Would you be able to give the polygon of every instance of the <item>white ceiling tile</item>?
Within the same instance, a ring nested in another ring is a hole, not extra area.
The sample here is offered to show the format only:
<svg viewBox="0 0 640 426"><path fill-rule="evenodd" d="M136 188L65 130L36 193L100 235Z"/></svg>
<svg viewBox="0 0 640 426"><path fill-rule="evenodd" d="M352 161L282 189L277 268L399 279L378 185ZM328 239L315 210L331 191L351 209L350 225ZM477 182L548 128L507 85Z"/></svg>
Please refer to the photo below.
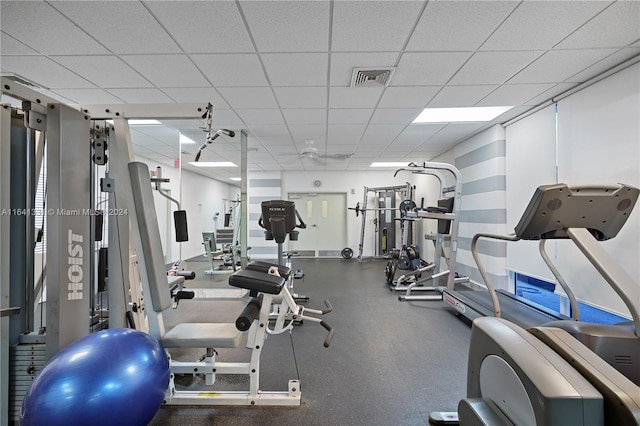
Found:
<svg viewBox="0 0 640 426"><path fill-rule="evenodd" d="M1 27L2 31L21 41L30 47L45 55L56 54L84 54L109 53L106 49L57 11L50 4L43 2L11 1L1 1L0 6Z"/></svg>
<svg viewBox="0 0 640 426"><path fill-rule="evenodd" d="M334 144L340 141L354 140L359 141L366 127L366 124L330 124L328 130L327 139L327 143L331 143Z"/></svg>
<svg viewBox="0 0 640 426"><path fill-rule="evenodd" d="M204 87L209 86L209 82L204 78L202 74L193 64L186 55L126 55L121 58L147 79L153 83L157 88L172 87Z"/></svg>
<svg viewBox="0 0 640 426"><path fill-rule="evenodd" d="M417 107L422 108L427 104L440 89L440 86L424 86L422 87L387 87L385 90L378 106L380 108L412 108Z"/></svg>
<svg viewBox="0 0 640 426"><path fill-rule="evenodd" d="M331 64L330 85L335 86L349 86L351 82L353 72L353 68L358 68L365 67L369 68L376 67L392 67L396 65L399 55L397 52L385 52L381 53L375 52L369 53L331 53Z"/></svg>
<svg viewBox="0 0 640 426"><path fill-rule="evenodd" d="M378 102L378 101L383 90L383 88L362 87L360 88L338 87L331 87L329 95L329 108L374 108Z"/></svg>
<svg viewBox="0 0 640 426"><path fill-rule="evenodd" d="M590 65L615 52L615 49L588 49L586 50L557 50L549 51L519 73L509 80L509 83L557 83L562 82L574 75L580 72Z"/></svg>
<svg viewBox="0 0 640 426"><path fill-rule="evenodd" d="M561 42L555 47L564 49L581 48L595 48L618 47L626 46L639 38L640 38L640 2L636 1L622 1L613 4Z"/></svg>
<svg viewBox="0 0 640 426"><path fill-rule="evenodd" d="M298 52L327 51L329 36L329 2L303 1L240 1L240 5L247 21L251 33L260 52Z"/></svg>
<svg viewBox="0 0 640 426"><path fill-rule="evenodd" d="M426 123L420 124L412 124L405 128L397 137L394 142L395 143L417 146L429 137L442 129L447 124L438 123L436 124Z"/></svg>
<svg viewBox="0 0 640 426"><path fill-rule="evenodd" d="M299 143L304 143L305 140L310 139L315 140L318 145L324 142L326 135L326 125L288 125L291 132L294 142Z"/></svg>
<svg viewBox="0 0 640 426"><path fill-rule="evenodd" d="M114 3L107 1L88 1L84 2L72 1L56 1L54 6L81 28L105 46L112 52L117 54L136 53L142 54L159 53L182 53L179 47L150 13L141 2L123 1L118 2L116 8Z"/></svg>
<svg viewBox="0 0 640 426"><path fill-rule="evenodd" d="M236 109L236 113L241 117L246 124L250 126L257 125L270 125L285 124L279 109Z"/></svg>
<svg viewBox="0 0 640 426"><path fill-rule="evenodd" d="M266 140L273 140L274 142L287 140L291 143L291 137L288 130L287 126L283 125L259 125L253 126L251 128L252 133L263 141Z"/></svg>
<svg viewBox="0 0 640 426"><path fill-rule="evenodd" d="M225 54L197 55L190 55L193 61L215 87L230 86L266 86L268 85L260 62L256 54Z"/></svg>
<svg viewBox="0 0 640 426"><path fill-rule="evenodd" d="M422 111L422 108L404 109L399 108L393 109L384 109L378 108L374 113L371 120L371 124L408 124L413 121L418 114Z"/></svg>
<svg viewBox="0 0 640 426"><path fill-rule="evenodd" d="M326 108L327 104L327 97L328 91L326 87L275 87L274 90L279 104L281 108Z"/></svg>
<svg viewBox="0 0 640 426"><path fill-rule="evenodd" d="M327 120L327 114L325 109L282 109L285 119L288 124L325 124Z"/></svg>
<svg viewBox="0 0 640 426"><path fill-rule="evenodd" d="M373 142L377 140L386 140L390 143L405 127L404 125L392 124L370 124L367 128L363 136L363 140L365 139Z"/></svg>
<svg viewBox="0 0 640 426"><path fill-rule="evenodd" d="M151 1L145 3L152 12L185 52L191 53L254 52L254 48L235 3L230 1Z"/></svg>
<svg viewBox="0 0 640 426"><path fill-rule="evenodd" d="M3 55L23 55L36 54L37 52L23 43L10 36L4 32L0 32L0 41L1 51Z"/></svg>
<svg viewBox="0 0 640 426"><path fill-rule="evenodd" d="M201 102L206 105L209 101L217 110L222 109L228 109L229 106L215 89L208 87L196 88L195 86L190 88L165 88L162 90L177 103L196 103Z"/></svg>
<svg viewBox="0 0 640 426"><path fill-rule="evenodd" d="M640 54L640 45L639 47L625 48L618 51L580 72L570 77L568 81L577 82L585 81L639 54Z"/></svg>
<svg viewBox="0 0 640 426"><path fill-rule="evenodd" d="M107 56L51 56L51 59L79 75L83 76L98 86L104 88L137 88L152 87L152 84L118 57L113 55Z"/></svg>
<svg viewBox="0 0 640 426"><path fill-rule="evenodd" d="M478 106L501 106L518 105L526 103L529 100L540 94L545 92L554 86L554 84L508 84L499 87L476 104Z"/></svg>
<svg viewBox="0 0 640 426"><path fill-rule="evenodd" d="M525 102L525 104L530 105L537 105L542 103L576 86L578 83L562 83L553 85L550 89L537 95Z"/></svg>
<svg viewBox="0 0 640 426"><path fill-rule="evenodd" d="M262 87L229 87L225 88L220 88L219 91L231 107L236 109L271 108L277 108L276 100L270 88Z"/></svg>
<svg viewBox="0 0 640 426"><path fill-rule="evenodd" d="M439 85L446 84L471 55L471 52L431 52L429 53L404 53L390 82L390 86L412 86L416 85L420 86Z"/></svg>
<svg viewBox="0 0 640 426"><path fill-rule="evenodd" d="M477 49L480 45L508 15L517 6L518 2L496 1L434 1L429 2L408 44L407 49L412 51L473 50Z"/></svg>
<svg viewBox="0 0 640 426"><path fill-rule="evenodd" d="M328 54L324 53L275 53L273 54L262 54L261 57L265 67L270 82L272 86L298 86L307 85L312 86L316 85L321 86L327 84L327 70Z"/></svg>
<svg viewBox="0 0 640 426"><path fill-rule="evenodd" d="M444 142L453 144L462 140L472 135L476 131L485 125L485 123L450 123L427 140L423 145L429 146L433 146Z"/></svg>
<svg viewBox="0 0 640 426"><path fill-rule="evenodd" d="M159 90L154 88L139 88L135 89L110 89L107 91L130 104L143 103L172 103L171 99Z"/></svg>
<svg viewBox="0 0 640 426"><path fill-rule="evenodd" d="M213 126L228 128L237 128L243 125L243 123L239 116L232 110L224 109L215 109L212 121Z"/></svg>
<svg viewBox="0 0 640 426"><path fill-rule="evenodd" d="M524 51L520 52L508 51L510 52L476 52L453 77L448 83L452 85L477 84L502 84L518 72L544 53L544 51Z"/></svg>
<svg viewBox="0 0 640 426"><path fill-rule="evenodd" d="M391 51L401 49L408 38L409 34L421 11L424 3L413 1L387 1L383 2L377 1L340 1L334 2L331 51Z"/></svg>
<svg viewBox="0 0 640 426"><path fill-rule="evenodd" d="M428 107L432 108L473 106L478 102L498 87L497 85L482 85L480 86L446 86L429 102Z"/></svg>
<svg viewBox="0 0 640 426"><path fill-rule="evenodd" d="M2 56L2 69L22 76L43 87L52 89L59 88L91 88L95 87L93 84L76 74L70 71L46 57L42 56Z"/></svg>
<svg viewBox="0 0 640 426"><path fill-rule="evenodd" d="M601 1L526 1L520 3L518 7L507 19L489 38L482 46L481 50L510 50L549 49L574 31L588 19L594 16L609 4Z"/></svg>
<svg viewBox="0 0 640 426"><path fill-rule="evenodd" d="M95 104L122 104L123 100L118 98L102 89L92 88L86 89L56 89L56 93L57 93L66 98L72 100L76 104L86 105Z"/></svg>
<svg viewBox="0 0 640 426"><path fill-rule="evenodd" d="M363 109L351 108L349 109L345 108L343 109L329 109L329 113L328 120L330 124L357 124L359 123L364 124L368 123L371 118L374 109Z"/></svg>

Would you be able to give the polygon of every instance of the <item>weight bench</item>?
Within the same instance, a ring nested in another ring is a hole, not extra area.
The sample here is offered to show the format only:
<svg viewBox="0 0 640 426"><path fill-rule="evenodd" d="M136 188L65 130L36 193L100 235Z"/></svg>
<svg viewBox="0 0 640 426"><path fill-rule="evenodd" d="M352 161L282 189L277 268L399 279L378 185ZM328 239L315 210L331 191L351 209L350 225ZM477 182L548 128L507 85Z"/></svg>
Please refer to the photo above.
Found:
<svg viewBox="0 0 640 426"><path fill-rule="evenodd" d="M291 331L294 325L277 323L273 328L269 328L269 315L274 296L282 296L280 311L319 323L329 331L325 341L325 347L329 345L334 331L329 325L317 318L304 315L304 308L297 306L287 291L285 278L255 270L240 270L229 278L232 285L255 294L234 323L180 323L167 332L165 328L162 313L173 305L171 294L167 289L167 280L148 168L145 163L133 162L128 165L134 202L131 220L146 307L150 336L159 341L164 348L206 348L206 355L202 361L174 361L167 351L170 364L170 381L165 393L164 404L191 405L257 405L300 406L301 396L299 380L289 380L287 391L264 391L259 389L260 365L260 355L268 333L275 334ZM204 390L188 391L177 389L174 382L175 374L195 374L205 374L205 385L215 385L217 375L246 375L249 379L249 389L245 391ZM246 335L246 347L252 352L249 362L217 362L215 348L234 348L239 346ZM321 314L329 311L308 311Z"/></svg>

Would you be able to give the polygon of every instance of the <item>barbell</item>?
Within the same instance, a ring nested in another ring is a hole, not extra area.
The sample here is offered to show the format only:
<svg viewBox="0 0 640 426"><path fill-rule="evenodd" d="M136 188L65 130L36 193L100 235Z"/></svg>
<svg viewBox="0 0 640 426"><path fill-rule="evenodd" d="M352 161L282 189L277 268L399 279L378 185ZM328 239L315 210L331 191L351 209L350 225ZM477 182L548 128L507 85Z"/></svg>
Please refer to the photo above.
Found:
<svg viewBox="0 0 640 426"><path fill-rule="evenodd" d="M360 207L360 203L358 201L355 207L346 209L350 210L354 210L357 218L361 212L368 211L372 211L395 210L400 210L404 215L408 211L412 211L416 209L416 205L414 201L409 199L406 199L402 201L397 209L393 208L366 208Z"/></svg>

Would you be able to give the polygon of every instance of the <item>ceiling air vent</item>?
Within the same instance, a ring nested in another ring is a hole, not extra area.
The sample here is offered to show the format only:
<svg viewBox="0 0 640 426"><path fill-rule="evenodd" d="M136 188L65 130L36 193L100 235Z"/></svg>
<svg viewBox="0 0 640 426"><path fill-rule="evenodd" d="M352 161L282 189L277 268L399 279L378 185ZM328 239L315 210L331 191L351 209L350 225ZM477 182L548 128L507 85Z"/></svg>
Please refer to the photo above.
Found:
<svg viewBox="0 0 640 426"><path fill-rule="evenodd" d="M395 70L395 67L378 67L374 68L354 68L350 87L387 87L391 77Z"/></svg>

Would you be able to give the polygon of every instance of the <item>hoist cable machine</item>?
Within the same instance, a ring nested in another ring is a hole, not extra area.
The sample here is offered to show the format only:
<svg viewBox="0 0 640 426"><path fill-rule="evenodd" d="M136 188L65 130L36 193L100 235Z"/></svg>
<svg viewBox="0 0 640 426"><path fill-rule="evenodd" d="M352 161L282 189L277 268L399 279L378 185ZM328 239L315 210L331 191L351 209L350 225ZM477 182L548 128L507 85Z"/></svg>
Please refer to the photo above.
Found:
<svg viewBox="0 0 640 426"><path fill-rule="evenodd" d="M74 341L90 332L92 321L92 307L94 263L91 249L94 243L92 168L93 149L90 143L90 120L87 115L33 91L8 78L2 78L2 92L0 158L1 189L0 194L0 292L1 323L0 352L0 395L0 424L19 419L20 406L27 388L49 358ZM43 191L46 184L46 205L36 205L36 192ZM42 164L46 169L46 183L39 178ZM41 277L36 281L36 271Z"/></svg>
<svg viewBox="0 0 640 426"><path fill-rule="evenodd" d="M108 209L104 209L96 194L113 191L118 163L117 147L108 147L109 138L114 138L118 126L124 127L119 134L127 139L125 158L133 158L126 118L192 118L198 115L195 104L165 107L128 105L83 107L66 105L8 77L2 77L2 106L0 110L0 391L0 426L19 419L22 398L33 380L48 360L69 344L90 333L106 327L126 327L129 307L129 259L132 248L128 238L129 218L125 215L127 202L117 203L114 197L109 197ZM126 232L127 236L110 246L108 261L95 243L102 238L103 218L111 223L109 233ZM111 177L106 174L107 153L117 160L110 162ZM112 279L109 290L106 275L107 268ZM125 162L120 176L128 175ZM115 119L115 125L106 123L106 119Z"/></svg>

